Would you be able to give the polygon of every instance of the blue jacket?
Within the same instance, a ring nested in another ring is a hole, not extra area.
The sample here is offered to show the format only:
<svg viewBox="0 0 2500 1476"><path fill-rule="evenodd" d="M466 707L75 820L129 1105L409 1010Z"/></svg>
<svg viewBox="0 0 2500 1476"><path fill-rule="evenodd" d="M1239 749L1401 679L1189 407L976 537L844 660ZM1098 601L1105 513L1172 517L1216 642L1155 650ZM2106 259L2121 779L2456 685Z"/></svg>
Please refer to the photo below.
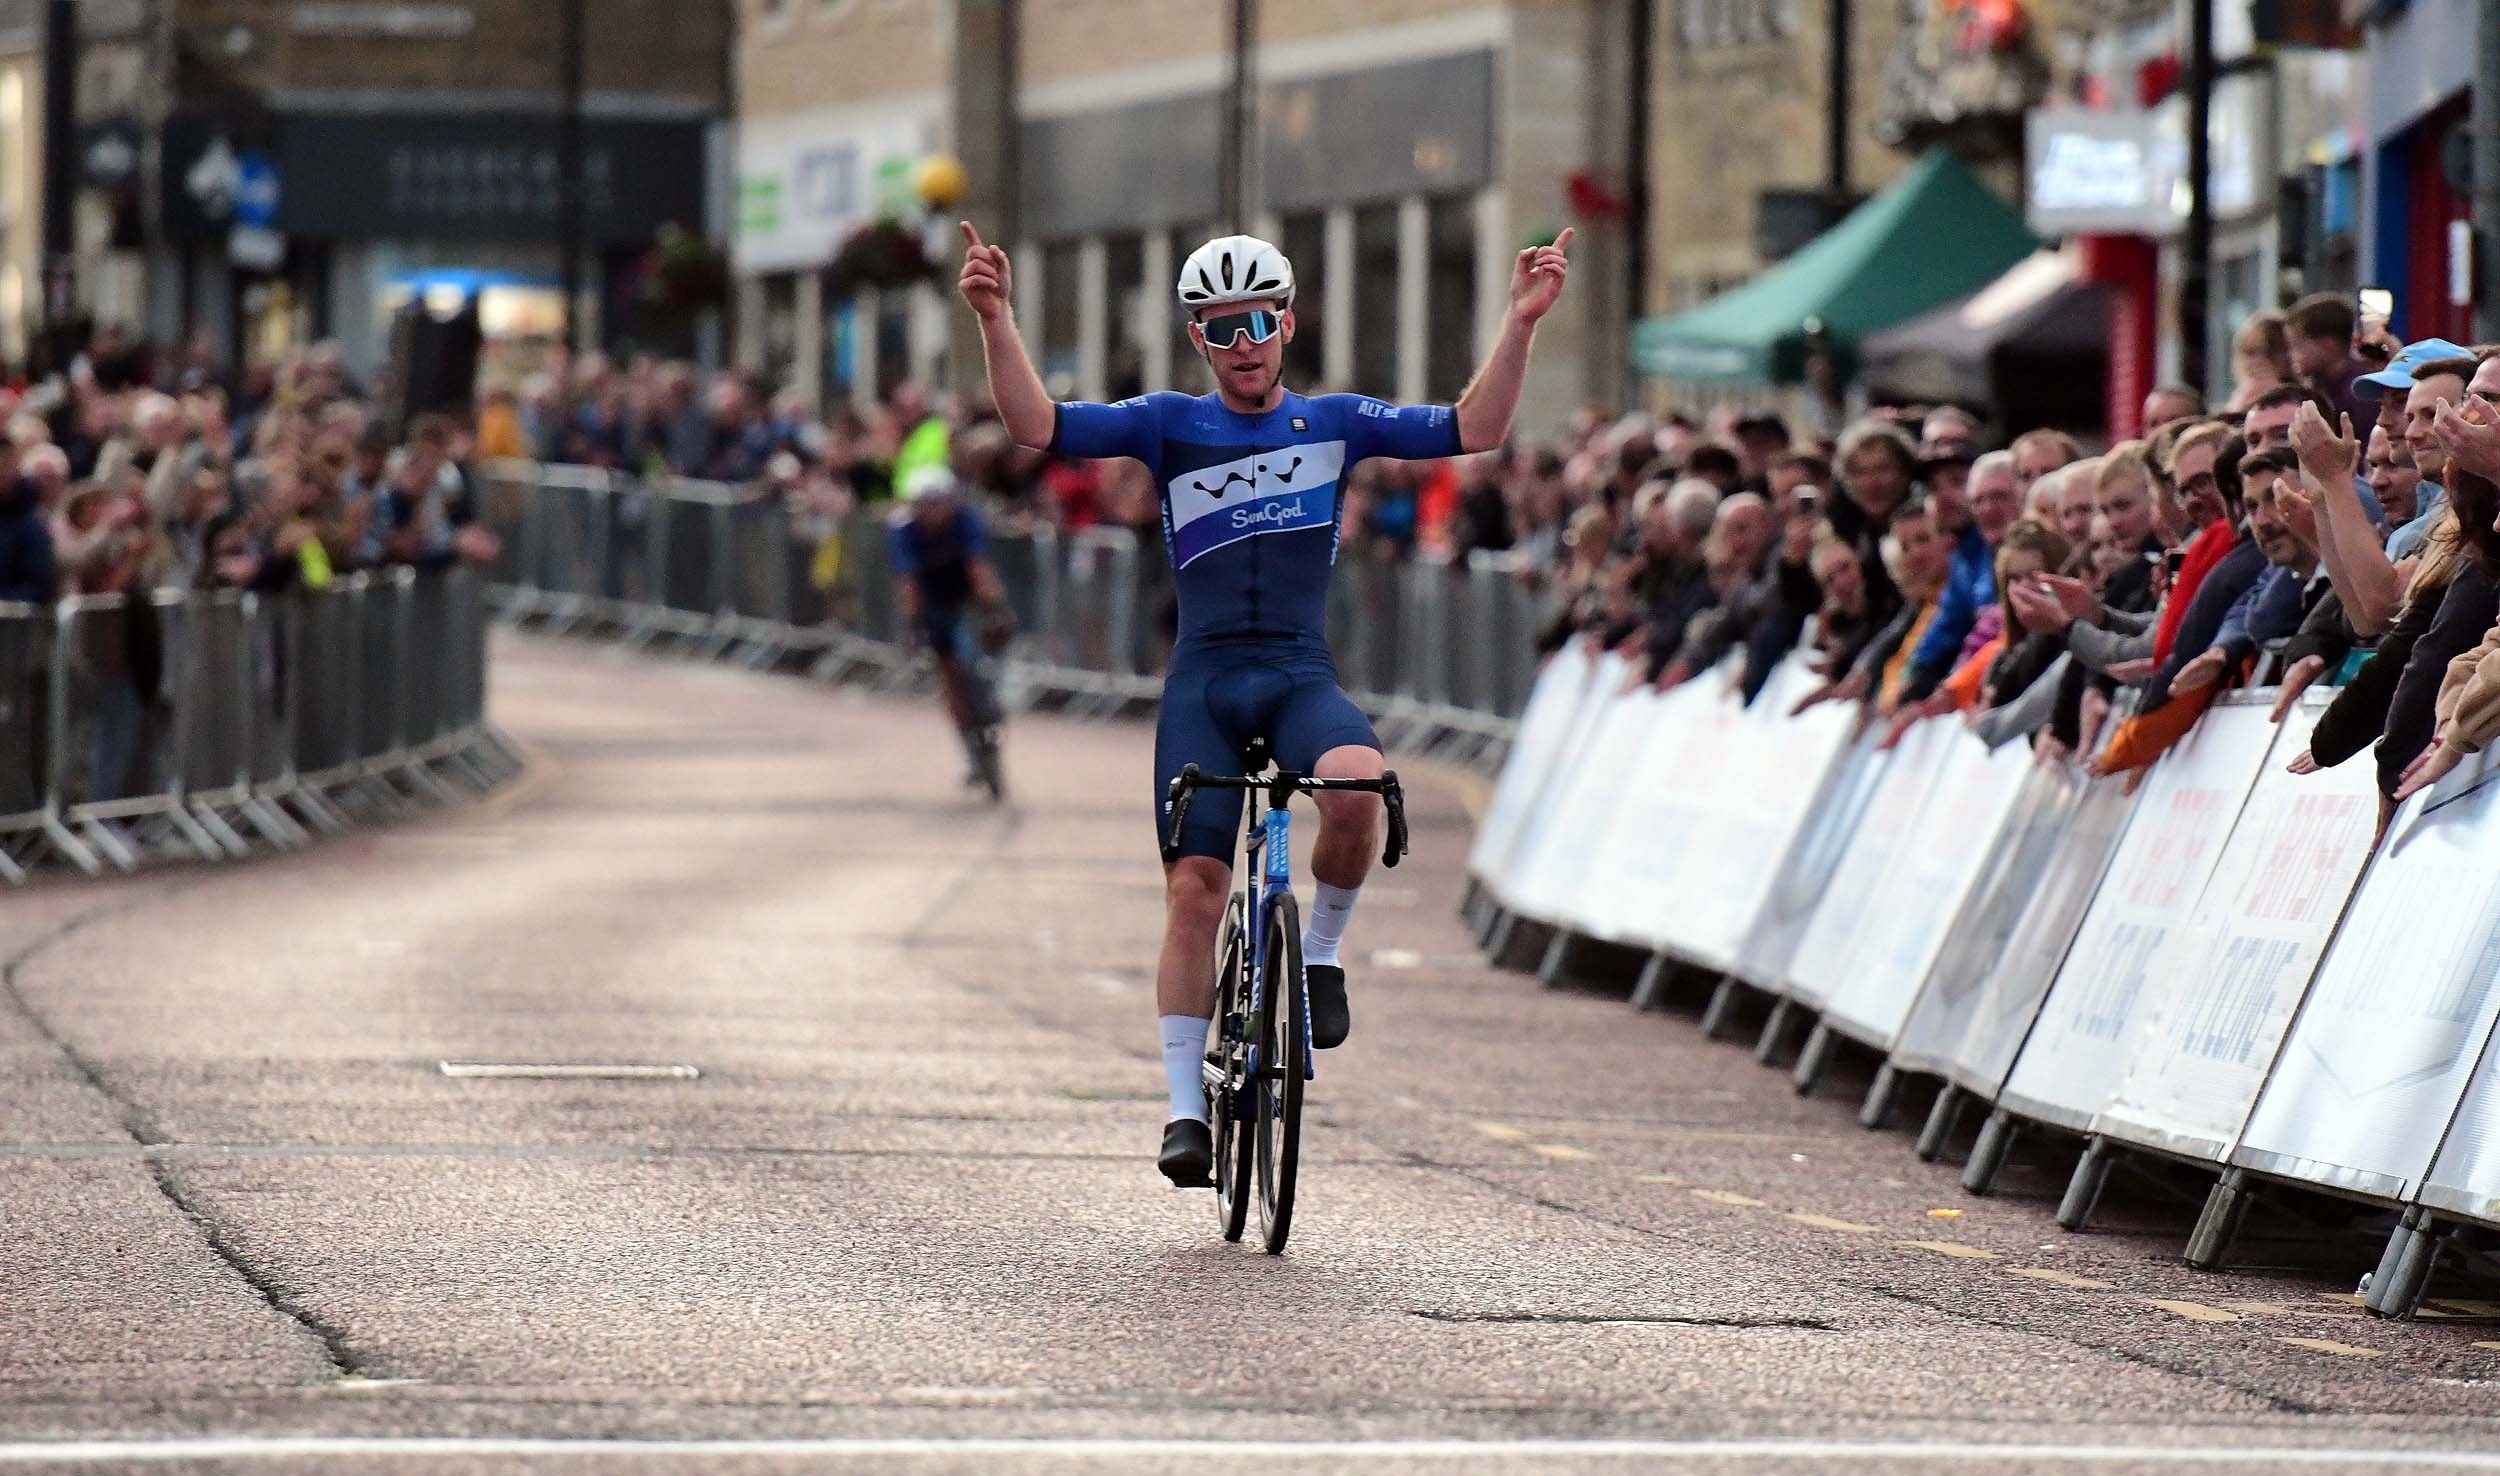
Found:
<svg viewBox="0 0 2500 1476"><path fill-rule="evenodd" d="M51 534L29 486L23 482L0 488L0 600L49 605L58 595L58 574Z"/></svg>
<svg viewBox="0 0 2500 1476"><path fill-rule="evenodd" d="M1974 524L1966 524L1955 540L1947 578L1936 615L1913 652L1904 694L1913 699L1925 696L1951 672L1981 610L1997 600L1993 569L1994 551Z"/></svg>

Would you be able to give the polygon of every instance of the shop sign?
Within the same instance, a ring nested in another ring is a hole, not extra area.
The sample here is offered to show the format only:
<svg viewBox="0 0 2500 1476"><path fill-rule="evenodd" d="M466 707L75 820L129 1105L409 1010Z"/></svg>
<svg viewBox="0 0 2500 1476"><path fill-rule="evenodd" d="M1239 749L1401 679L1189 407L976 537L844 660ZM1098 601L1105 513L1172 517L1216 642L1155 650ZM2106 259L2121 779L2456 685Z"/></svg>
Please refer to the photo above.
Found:
<svg viewBox="0 0 2500 1476"><path fill-rule="evenodd" d="M854 230L875 218L917 213L911 186L912 168L935 146L935 119L905 113L861 117L856 111L750 120L742 126L738 152L735 258L741 272L801 269L823 265Z"/></svg>
<svg viewBox="0 0 2500 1476"><path fill-rule="evenodd" d="M2180 230L2188 211L2187 157L2184 103L2175 98L2152 110L2121 112L2042 110L2029 115L2026 126L2027 224L2040 235L2117 234L2166 237ZM2262 160L2265 97L2244 78L2226 78L2216 88L2210 132L2210 205L2217 220L2239 219L2269 206L2272 179Z"/></svg>

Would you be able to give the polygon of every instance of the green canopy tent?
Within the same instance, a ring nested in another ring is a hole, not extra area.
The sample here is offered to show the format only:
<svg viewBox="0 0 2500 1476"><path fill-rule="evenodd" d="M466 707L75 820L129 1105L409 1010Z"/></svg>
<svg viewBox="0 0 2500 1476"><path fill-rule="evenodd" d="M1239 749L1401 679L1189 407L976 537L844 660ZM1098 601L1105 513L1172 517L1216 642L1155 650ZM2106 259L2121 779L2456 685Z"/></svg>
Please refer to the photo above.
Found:
<svg viewBox="0 0 2500 1476"><path fill-rule="evenodd" d="M1642 321L1633 329L1633 366L1645 376L1728 386L1790 383L1803 379L1809 323L1818 322L1845 365L1860 339L1974 292L2031 254L2039 245L2017 214L1950 153L1938 149L1925 156L1905 176L1816 239L1752 281L1682 313Z"/></svg>

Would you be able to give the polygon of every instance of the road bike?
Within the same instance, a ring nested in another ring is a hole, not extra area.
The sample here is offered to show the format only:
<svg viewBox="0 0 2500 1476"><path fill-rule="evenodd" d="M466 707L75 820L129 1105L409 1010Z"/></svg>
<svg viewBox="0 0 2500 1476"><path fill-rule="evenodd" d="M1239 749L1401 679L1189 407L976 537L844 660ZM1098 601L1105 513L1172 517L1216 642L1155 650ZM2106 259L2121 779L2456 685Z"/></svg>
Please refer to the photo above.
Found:
<svg viewBox="0 0 2500 1476"><path fill-rule="evenodd" d="M1258 739L1244 753L1249 776L1212 776L1188 764L1170 784L1171 820L1163 854L1176 860L1191 799L1202 788L1265 794L1265 808L1245 804L1238 889L1229 900L1217 951L1217 1006L1203 1070L1212 1121L1217 1211L1225 1240L1240 1241L1255 1197L1265 1251L1281 1255L1291 1230L1306 1084L1315 1077L1298 905L1292 890L1289 805L1294 795L1354 790L1381 795L1387 819L1382 862L1393 868L1409 850L1401 787L1394 771L1375 780L1317 779L1270 767L1266 744Z"/></svg>
<svg viewBox="0 0 2500 1476"><path fill-rule="evenodd" d="M995 804L1004 800L1005 784L1001 741L1006 713L997 688L996 661L991 645L1004 643L1002 631L995 627L978 635L959 623L932 640L941 683L954 687L948 703L970 766L969 781L978 784Z"/></svg>

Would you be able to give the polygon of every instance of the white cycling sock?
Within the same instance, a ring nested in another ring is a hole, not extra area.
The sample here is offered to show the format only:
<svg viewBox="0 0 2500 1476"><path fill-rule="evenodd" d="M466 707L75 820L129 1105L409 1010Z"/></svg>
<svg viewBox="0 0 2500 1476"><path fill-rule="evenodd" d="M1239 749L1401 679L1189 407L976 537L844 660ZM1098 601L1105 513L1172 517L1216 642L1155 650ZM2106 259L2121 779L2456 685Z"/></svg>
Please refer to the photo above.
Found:
<svg viewBox="0 0 2500 1476"><path fill-rule="evenodd" d="M1339 949L1359 892L1359 888L1342 888L1315 880L1315 898L1305 927L1303 951L1305 965L1337 965L1339 960Z"/></svg>
<svg viewBox="0 0 2500 1476"><path fill-rule="evenodd" d="M1208 1120L1207 1101L1201 1072L1210 1020L1188 1015L1159 1015L1161 1047L1169 1095L1169 1114L1172 1119L1190 1118L1203 1122Z"/></svg>

